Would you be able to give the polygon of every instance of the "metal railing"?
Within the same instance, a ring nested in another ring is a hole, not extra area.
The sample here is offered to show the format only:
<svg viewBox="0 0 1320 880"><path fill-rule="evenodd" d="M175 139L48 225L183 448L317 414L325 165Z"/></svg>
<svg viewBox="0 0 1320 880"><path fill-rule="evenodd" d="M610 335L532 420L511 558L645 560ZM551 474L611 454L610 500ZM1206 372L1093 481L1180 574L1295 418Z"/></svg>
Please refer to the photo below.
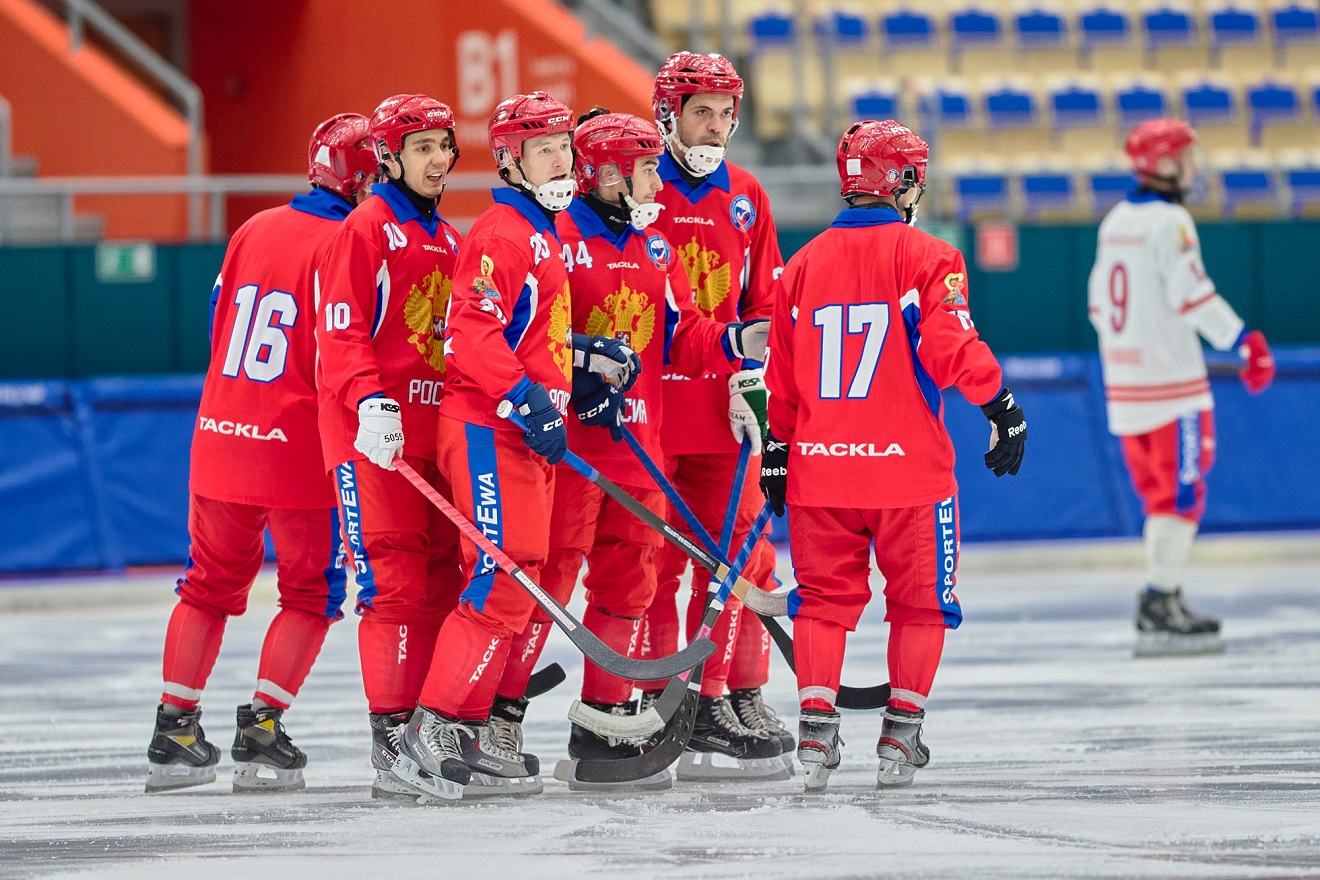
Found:
<svg viewBox="0 0 1320 880"><path fill-rule="evenodd" d="M197 86L92 0L64 0L68 18L70 55L80 51L83 45L85 27L92 27L162 85L179 103L185 116L189 131L186 153L186 172L189 177L203 176L203 107L201 91ZM202 197L203 189L189 190L189 233L193 238L200 237L203 210Z"/></svg>
<svg viewBox="0 0 1320 880"><path fill-rule="evenodd" d="M237 195L291 195L309 190L309 184L306 175L232 175L143 177L80 177L0 178L0 207L12 196L45 196L59 199L58 241L67 243L75 238L73 203L76 196L189 195L208 218L205 228L190 223L188 237L192 240L222 241L227 238L227 197ZM494 173L460 172L447 177L446 191L476 191L499 185L499 179ZM0 240L4 240L8 230L4 214L0 212Z"/></svg>

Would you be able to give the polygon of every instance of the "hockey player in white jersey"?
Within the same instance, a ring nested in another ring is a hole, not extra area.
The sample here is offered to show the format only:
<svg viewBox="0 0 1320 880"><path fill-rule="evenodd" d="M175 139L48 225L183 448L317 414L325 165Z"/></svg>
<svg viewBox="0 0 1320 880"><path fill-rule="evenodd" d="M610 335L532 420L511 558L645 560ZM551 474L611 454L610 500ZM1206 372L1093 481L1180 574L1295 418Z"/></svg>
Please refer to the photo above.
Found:
<svg viewBox="0 0 1320 880"><path fill-rule="evenodd" d="M1145 513L1143 536L1147 560L1147 586L1138 599L1136 656L1221 651L1220 621L1188 612L1180 597L1183 570L1205 506L1204 478L1214 459L1213 403L1200 337L1219 350L1236 350L1245 361L1239 375L1250 393L1261 393L1274 378L1274 362L1262 332L1246 330L1243 321L1219 294L1204 269L1195 224L1180 201L1195 180L1195 133L1185 122L1161 118L1137 125L1125 144L1139 187L1109 212L1100 225L1096 261L1089 278L1089 317L1098 334L1110 432L1121 439L1124 458Z"/></svg>

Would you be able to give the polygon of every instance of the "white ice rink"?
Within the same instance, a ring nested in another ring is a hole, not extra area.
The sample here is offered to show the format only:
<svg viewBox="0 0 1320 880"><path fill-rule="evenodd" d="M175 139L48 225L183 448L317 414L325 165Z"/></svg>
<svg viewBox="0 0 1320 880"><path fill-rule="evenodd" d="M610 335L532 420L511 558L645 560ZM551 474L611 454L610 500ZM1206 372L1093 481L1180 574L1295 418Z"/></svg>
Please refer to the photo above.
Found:
<svg viewBox="0 0 1320 880"><path fill-rule="evenodd" d="M74 581L0 582L0 878L445 878L449 877L808 878L1320 878L1320 534L1207 540L1198 546L1186 593L1194 611L1224 616L1227 651L1215 657L1133 660L1132 612L1141 578L1133 542L1058 548L965 546L959 590L967 622L949 637L924 733L933 761L904 792L874 792L879 713L844 713L844 762L824 796L803 796L800 782L679 785L665 793L583 796L548 778L544 795L521 801L430 807L370 801L369 741L351 618L332 628L323 654L285 722L309 758L305 793L233 796L228 781L234 705L250 700L261 636L273 612L269 574L262 576L248 616L232 620L204 703L206 732L224 752L216 784L166 795L144 795L145 753L160 687L160 655L174 572ZM548 770L565 753L568 710L582 661L561 635L546 652L569 670L569 682L532 703L527 743ZM857 687L885 681L884 626L876 606L850 644L843 682ZM767 696L795 728L794 682L776 658Z"/></svg>

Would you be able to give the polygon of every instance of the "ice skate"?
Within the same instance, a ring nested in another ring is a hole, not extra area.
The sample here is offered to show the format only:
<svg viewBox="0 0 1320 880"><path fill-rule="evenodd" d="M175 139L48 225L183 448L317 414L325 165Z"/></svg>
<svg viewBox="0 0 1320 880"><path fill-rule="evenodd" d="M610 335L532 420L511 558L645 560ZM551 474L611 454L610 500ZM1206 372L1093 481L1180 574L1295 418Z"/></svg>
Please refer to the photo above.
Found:
<svg viewBox="0 0 1320 880"><path fill-rule="evenodd" d="M877 756L881 759L877 779L877 789L897 788L911 785L916 770L928 765L930 758L929 751L920 739L920 729L925 715L924 710L909 711L889 706L884 711L881 735L877 745Z"/></svg>
<svg viewBox="0 0 1320 880"><path fill-rule="evenodd" d="M677 766L677 778L681 781L775 781L791 778L791 772L781 759L782 749L779 739L765 732L751 729L741 722L728 699L701 696L693 734Z"/></svg>
<svg viewBox="0 0 1320 880"><path fill-rule="evenodd" d="M462 753L461 738L471 734L462 723L419 706L402 730L398 740L398 752L390 772L396 781L415 788L421 795L417 803L433 803L437 800L452 801L461 799L472 774L465 762Z"/></svg>
<svg viewBox="0 0 1320 880"><path fill-rule="evenodd" d="M404 727L411 717L412 711L406 710L396 713L386 714L370 713L369 718L372 734L372 746L371 759L375 774L371 792L373 799L405 799L415 800L419 794L418 790L395 779L390 772L398 753L399 741Z"/></svg>
<svg viewBox="0 0 1320 880"><path fill-rule="evenodd" d="M216 780L216 768L220 755L219 749L207 741L200 724L200 708L178 715L166 714L163 704L158 707L154 733L147 752L150 765L145 787L146 793L155 793L210 783Z"/></svg>
<svg viewBox="0 0 1320 880"><path fill-rule="evenodd" d="M501 731L487 721L468 721L459 736L462 757L471 772L471 778L463 793L465 798L529 795L542 792L544 785L539 775L540 767L537 755L521 752L501 740Z"/></svg>
<svg viewBox="0 0 1320 880"><path fill-rule="evenodd" d="M837 711L803 710L799 722L799 741L797 747L797 758L805 770L805 791L809 793L824 792L829 776L840 764L841 758L839 733L841 717Z"/></svg>
<svg viewBox="0 0 1320 880"><path fill-rule="evenodd" d="M569 759L557 762L554 773L556 779L567 782L571 791L607 791L665 790L672 787L672 776L667 768L642 779L607 783L587 782L576 779L576 768L579 760L603 761L633 758L643 753L645 746L635 741L602 735L575 723L571 727L568 749ZM609 704L587 702L586 705L607 713L620 716L633 714L631 703Z"/></svg>
<svg viewBox="0 0 1320 880"><path fill-rule="evenodd" d="M782 750L781 759L791 774L794 769L794 754L797 742L774 711L765 704L759 687L731 691L728 697L740 721L748 728L765 732L778 739Z"/></svg>
<svg viewBox="0 0 1320 880"><path fill-rule="evenodd" d="M1149 585L1140 595L1136 624L1138 634L1134 652L1135 657L1148 657L1215 653L1223 650L1224 644L1220 636L1220 620L1192 614L1182 602L1181 588L1165 591Z"/></svg>
<svg viewBox="0 0 1320 880"><path fill-rule="evenodd" d="M306 765L306 755L291 742L282 725L281 718L284 710L276 707L253 708L250 703L238 706L236 716L237 730L231 753L235 766L233 777L233 792L241 793L288 791L305 789L303 769Z"/></svg>

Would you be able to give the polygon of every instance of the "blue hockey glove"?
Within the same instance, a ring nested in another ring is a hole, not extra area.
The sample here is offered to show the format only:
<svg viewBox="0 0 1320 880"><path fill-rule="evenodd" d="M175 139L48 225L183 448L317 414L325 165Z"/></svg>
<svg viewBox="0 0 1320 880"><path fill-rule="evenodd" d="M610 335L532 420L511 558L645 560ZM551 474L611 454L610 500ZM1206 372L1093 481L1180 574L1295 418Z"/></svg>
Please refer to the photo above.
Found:
<svg viewBox="0 0 1320 880"><path fill-rule="evenodd" d="M635 352L626 345L613 338L574 333L572 339L575 369L583 370L603 376L621 391L627 391L633 386L642 369L640 360Z"/></svg>
<svg viewBox="0 0 1320 880"><path fill-rule="evenodd" d="M549 464L556 464L562 461L567 451L567 433L563 418L552 402L546 387L534 382L527 390L522 404L517 409L524 417L527 427L524 437L525 443L536 453L544 457Z"/></svg>

